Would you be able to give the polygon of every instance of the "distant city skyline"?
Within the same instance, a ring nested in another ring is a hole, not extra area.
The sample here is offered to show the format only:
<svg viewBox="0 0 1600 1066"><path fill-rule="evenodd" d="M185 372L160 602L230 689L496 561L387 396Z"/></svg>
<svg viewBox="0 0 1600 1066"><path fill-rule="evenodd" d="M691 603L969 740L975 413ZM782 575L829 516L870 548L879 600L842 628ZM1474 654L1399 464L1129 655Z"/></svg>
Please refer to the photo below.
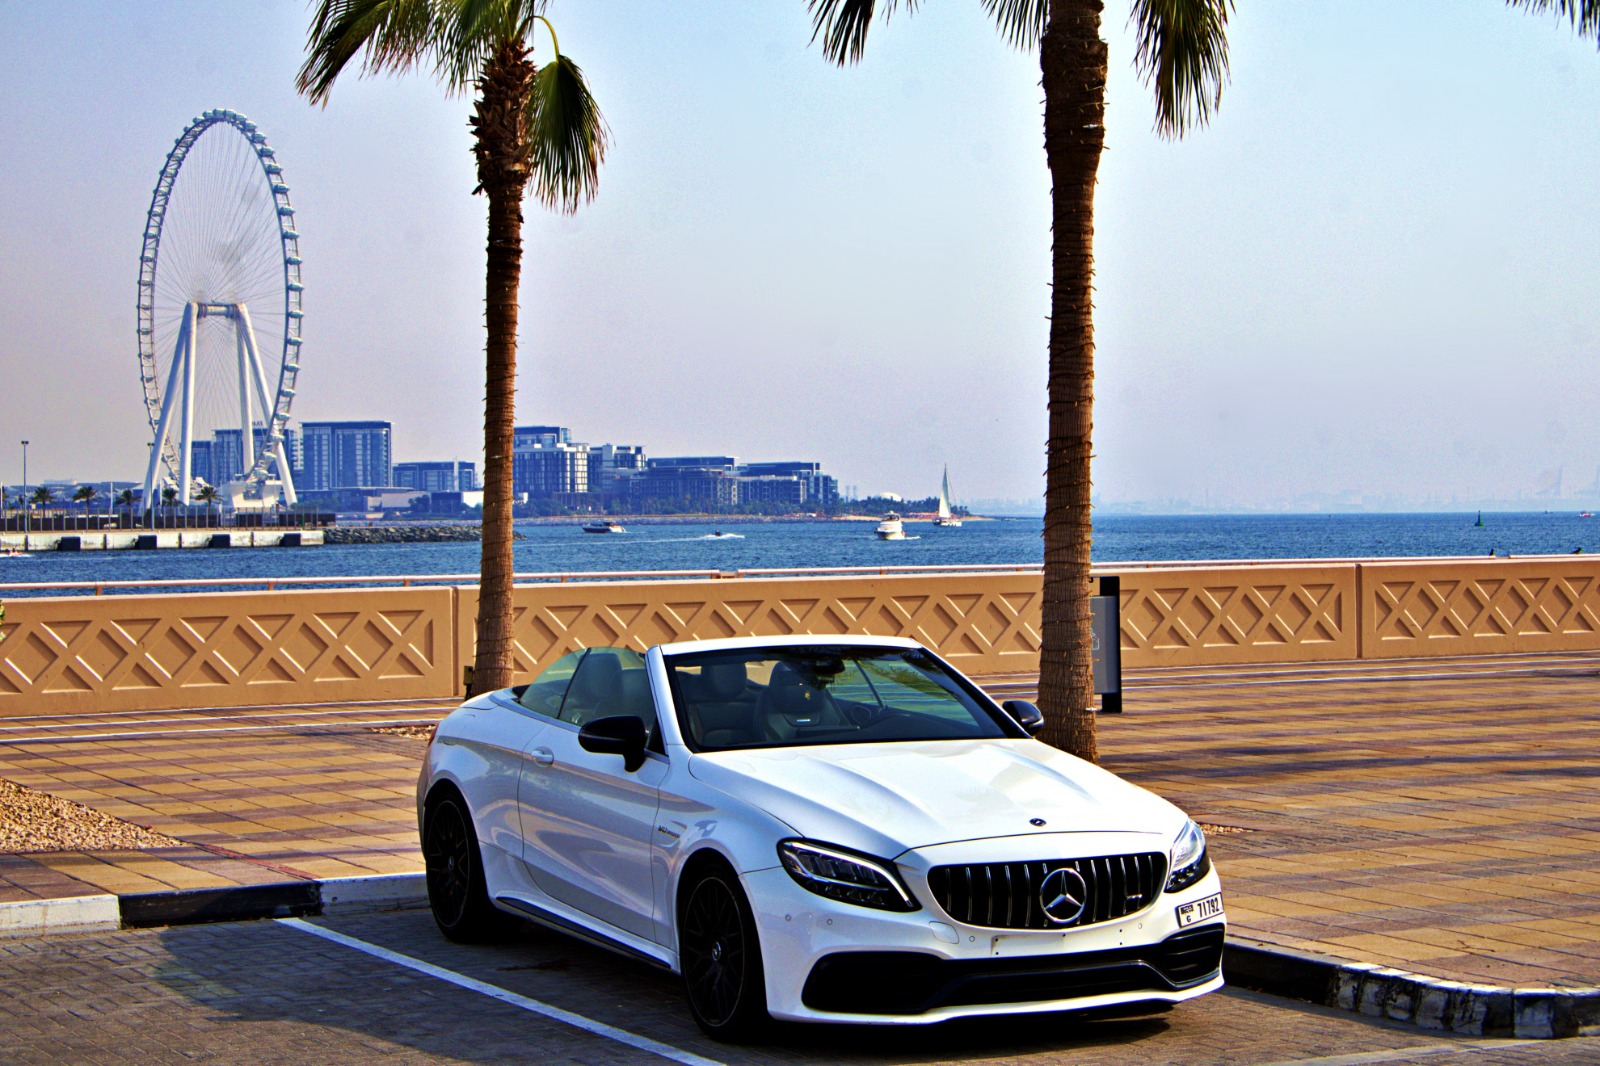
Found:
<svg viewBox="0 0 1600 1066"><path fill-rule="evenodd" d="M1230 25L1233 76L1214 125L1173 144L1153 137L1148 91L1131 72L1126 8L1109 4L1110 112L1098 204L1096 487L1103 508L1210 502L1213 510L1294 509L1295 501L1429 507L1470 500L1541 501L1552 470L1566 470L1562 500L1577 500L1600 461L1600 262L1592 253L1600 202L1600 57L1556 21L1509 10L1502 0L1307 0L1239 8ZM929 4L877 31L862 65L838 71L812 46L803 0L767 5L711 0L684 9L607 0L550 5L563 45L588 73L615 137L596 203L567 219L528 204L519 381L520 411L674 454L806 455L861 492L931 493L946 462L962 502L1036 499L1042 492L1050 186L1040 144L1037 58L1008 49L974 1ZM402 427L400 459L482 461L482 197L474 197L465 100L448 98L424 75L343 83L323 110L292 93L309 15L304 2L39 5L0 0L0 177L9 254L0 267L0 425L0 479L21 483L20 439L30 439L29 479L139 480L150 435L139 393L132 307L140 233L161 159L190 118L211 107L235 108L259 123L278 151L303 233L307 337L295 422L384 417ZM189 62L161 62L178 41L201 42Z"/></svg>

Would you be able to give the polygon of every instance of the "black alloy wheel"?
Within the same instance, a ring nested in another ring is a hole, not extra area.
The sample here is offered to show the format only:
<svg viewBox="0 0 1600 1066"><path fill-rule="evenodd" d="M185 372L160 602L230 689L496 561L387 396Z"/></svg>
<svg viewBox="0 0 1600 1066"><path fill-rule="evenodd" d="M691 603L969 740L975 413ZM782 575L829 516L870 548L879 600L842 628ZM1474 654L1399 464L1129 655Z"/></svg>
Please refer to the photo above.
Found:
<svg viewBox="0 0 1600 1066"><path fill-rule="evenodd" d="M768 1020L760 946L750 908L731 871L721 867L704 872L687 890L680 923L680 956L691 1013L703 1032L718 1041L733 1042L747 1039Z"/></svg>
<svg viewBox="0 0 1600 1066"><path fill-rule="evenodd" d="M489 900L476 835L459 796L451 794L427 806L424 822L423 843L427 890L431 911L438 927L449 939L467 943L481 941L498 932L502 925L500 913Z"/></svg>

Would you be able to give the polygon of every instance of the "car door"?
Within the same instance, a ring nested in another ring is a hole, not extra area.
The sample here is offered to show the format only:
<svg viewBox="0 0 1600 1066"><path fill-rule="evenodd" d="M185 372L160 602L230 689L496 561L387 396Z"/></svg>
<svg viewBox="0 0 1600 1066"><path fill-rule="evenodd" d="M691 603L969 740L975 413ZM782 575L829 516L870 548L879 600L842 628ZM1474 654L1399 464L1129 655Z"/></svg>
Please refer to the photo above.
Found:
<svg viewBox="0 0 1600 1066"><path fill-rule="evenodd" d="M659 786L668 769L664 757L652 751L638 770L628 773L620 756L586 752L578 743L578 732L586 722L618 714L641 717L655 744L656 712L642 657L627 649L595 648L585 656L566 691L557 720L546 722L532 741L523 761L519 792L524 860L539 887L552 897L620 929L653 939L655 933L651 855Z"/></svg>

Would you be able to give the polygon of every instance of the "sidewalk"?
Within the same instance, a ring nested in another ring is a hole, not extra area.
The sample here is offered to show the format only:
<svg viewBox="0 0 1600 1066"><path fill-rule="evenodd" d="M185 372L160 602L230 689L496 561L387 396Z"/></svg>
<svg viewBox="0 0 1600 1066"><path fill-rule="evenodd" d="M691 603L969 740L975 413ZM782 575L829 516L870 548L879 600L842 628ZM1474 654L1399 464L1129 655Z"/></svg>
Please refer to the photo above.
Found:
<svg viewBox="0 0 1600 1066"><path fill-rule="evenodd" d="M1600 654L1151 671L1126 678L1126 713L1099 720L1103 765L1170 798L1206 825L1226 890L1231 934L1278 948L1395 969L1441 981L1524 989L1591 988L1600 984L1600 711ZM0 902L102 893L120 895L420 871L412 792L423 740L374 732L373 725L436 718L437 707L396 707L113 715L89 721L0 722L0 776L182 839L182 849L0 856ZM1030 694L1034 678L987 679L1002 698Z"/></svg>

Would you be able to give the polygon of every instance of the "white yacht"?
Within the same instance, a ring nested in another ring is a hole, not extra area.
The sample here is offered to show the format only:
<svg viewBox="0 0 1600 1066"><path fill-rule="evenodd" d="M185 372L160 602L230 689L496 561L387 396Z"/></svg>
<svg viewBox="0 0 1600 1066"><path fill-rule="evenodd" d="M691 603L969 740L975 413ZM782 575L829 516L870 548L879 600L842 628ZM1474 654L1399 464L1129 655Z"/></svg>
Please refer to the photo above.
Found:
<svg viewBox="0 0 1600 1066"><path fill-rule="evenodd" d="M946 464L939 493L937 514L933 523L936 527L959 528L963 525L961 518L954 515L950 505L950 491L948 477L948 468Z"/></svg>
<svg viewBox="0 0 1600 1066"><path fill-rule="evenodd" d="M876 528L876 536L882 540L902 540L906 539L902 518L897 512L889 511Z"/></svg>
<svg viewBox="0 0 1600 1066"><path fill-rule="evenodd" d="M597 520L583 525L582 530L586 533L606 534L626 532L625 528L618 522L614 520Z"/></svg>

